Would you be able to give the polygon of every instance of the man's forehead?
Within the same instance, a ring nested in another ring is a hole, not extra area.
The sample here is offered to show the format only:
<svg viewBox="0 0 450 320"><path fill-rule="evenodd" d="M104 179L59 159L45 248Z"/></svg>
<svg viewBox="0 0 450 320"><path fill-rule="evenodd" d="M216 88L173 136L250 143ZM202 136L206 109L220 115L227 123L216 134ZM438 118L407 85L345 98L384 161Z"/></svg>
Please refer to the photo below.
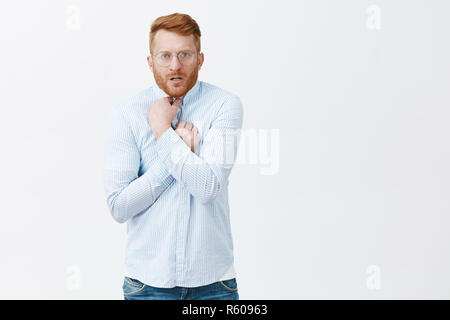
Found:
<svg viewBox="0 0 450 320"><path fill-rule="evenodd" d="M161 51L166 51L195 49L194 37L192 34L188 36L180 35L176 33L165 30L158 30L153 40L153 46L154 50Z"/></svg>

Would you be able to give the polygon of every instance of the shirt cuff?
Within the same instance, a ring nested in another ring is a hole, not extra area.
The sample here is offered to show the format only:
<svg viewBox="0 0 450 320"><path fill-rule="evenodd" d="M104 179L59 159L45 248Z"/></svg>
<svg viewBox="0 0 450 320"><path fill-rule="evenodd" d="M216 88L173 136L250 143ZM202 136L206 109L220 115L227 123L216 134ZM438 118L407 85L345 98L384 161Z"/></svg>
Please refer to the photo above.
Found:
<svg viewBox="0 0 450 320"><path fill-rule="evenodd" d="M184 159L186 159L191 151L189 147L185 143L180 136L176 133L174 129L170 127L160 136L156 143L158 155L168 171L170 173L176 178L176 175L174 175L176 165L184 162Z"/></svg>
<svg viewBox="0 0 450 320"><path fill-rule="evenodd" d="M161 160L157 155L151 162L148 169L144 175L145 175L151 187L159 186L163 186L167 188L172 182L174 178L166 169Z"/></svg>

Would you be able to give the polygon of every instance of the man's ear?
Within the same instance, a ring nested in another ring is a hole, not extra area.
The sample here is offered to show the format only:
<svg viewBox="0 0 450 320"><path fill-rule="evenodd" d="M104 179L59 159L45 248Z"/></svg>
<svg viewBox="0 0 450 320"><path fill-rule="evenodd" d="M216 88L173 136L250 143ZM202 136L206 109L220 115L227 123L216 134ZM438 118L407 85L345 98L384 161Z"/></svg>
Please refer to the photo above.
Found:
<svg viewBox="0 0 450 320"><path fill-rule="evenodd" d="M153 73L153 63L151 55L149 55L148 57L147 55L147 61L150 69Z"/></svg>
<svg viewBox="0 0 450 320"><path fill-rule="evenodd" d="M202 65L204 61L204 54L202 53L199 54L198 69L200 70Z"/></svg>

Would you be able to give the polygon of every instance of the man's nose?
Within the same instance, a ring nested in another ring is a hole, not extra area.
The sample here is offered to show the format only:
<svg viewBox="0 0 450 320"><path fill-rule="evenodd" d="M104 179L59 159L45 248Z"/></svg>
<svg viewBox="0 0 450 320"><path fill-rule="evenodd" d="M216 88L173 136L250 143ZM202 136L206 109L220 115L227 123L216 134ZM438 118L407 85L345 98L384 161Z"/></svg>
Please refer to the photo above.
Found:
<svg viewBox="0 0 450 320"><path fill-rule="evenodd" d="M175 54L172 58L171 62L170 63L169 67L171 71L175 71L180 69L182 65L181 64L179 61L177 54L176 56Z"/></svg>

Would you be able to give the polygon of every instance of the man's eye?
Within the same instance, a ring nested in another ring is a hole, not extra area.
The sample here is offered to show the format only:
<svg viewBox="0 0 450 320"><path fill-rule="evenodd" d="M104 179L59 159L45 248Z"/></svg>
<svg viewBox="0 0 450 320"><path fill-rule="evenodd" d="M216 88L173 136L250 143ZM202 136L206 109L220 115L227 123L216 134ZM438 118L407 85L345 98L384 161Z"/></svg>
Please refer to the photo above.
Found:
<svg viewBox="0 0 450 320"><path fill-rule="evenodd" d="M167 54L163 54L162 53L161 58L166 59L170 56Z"/></svg>
<svg viewBox="0 0 450 320"><path fill-rule="evenodd" d="M180 53L181 57L185 58L190 56L190 53L184 52L182 52Z"/></svg>

